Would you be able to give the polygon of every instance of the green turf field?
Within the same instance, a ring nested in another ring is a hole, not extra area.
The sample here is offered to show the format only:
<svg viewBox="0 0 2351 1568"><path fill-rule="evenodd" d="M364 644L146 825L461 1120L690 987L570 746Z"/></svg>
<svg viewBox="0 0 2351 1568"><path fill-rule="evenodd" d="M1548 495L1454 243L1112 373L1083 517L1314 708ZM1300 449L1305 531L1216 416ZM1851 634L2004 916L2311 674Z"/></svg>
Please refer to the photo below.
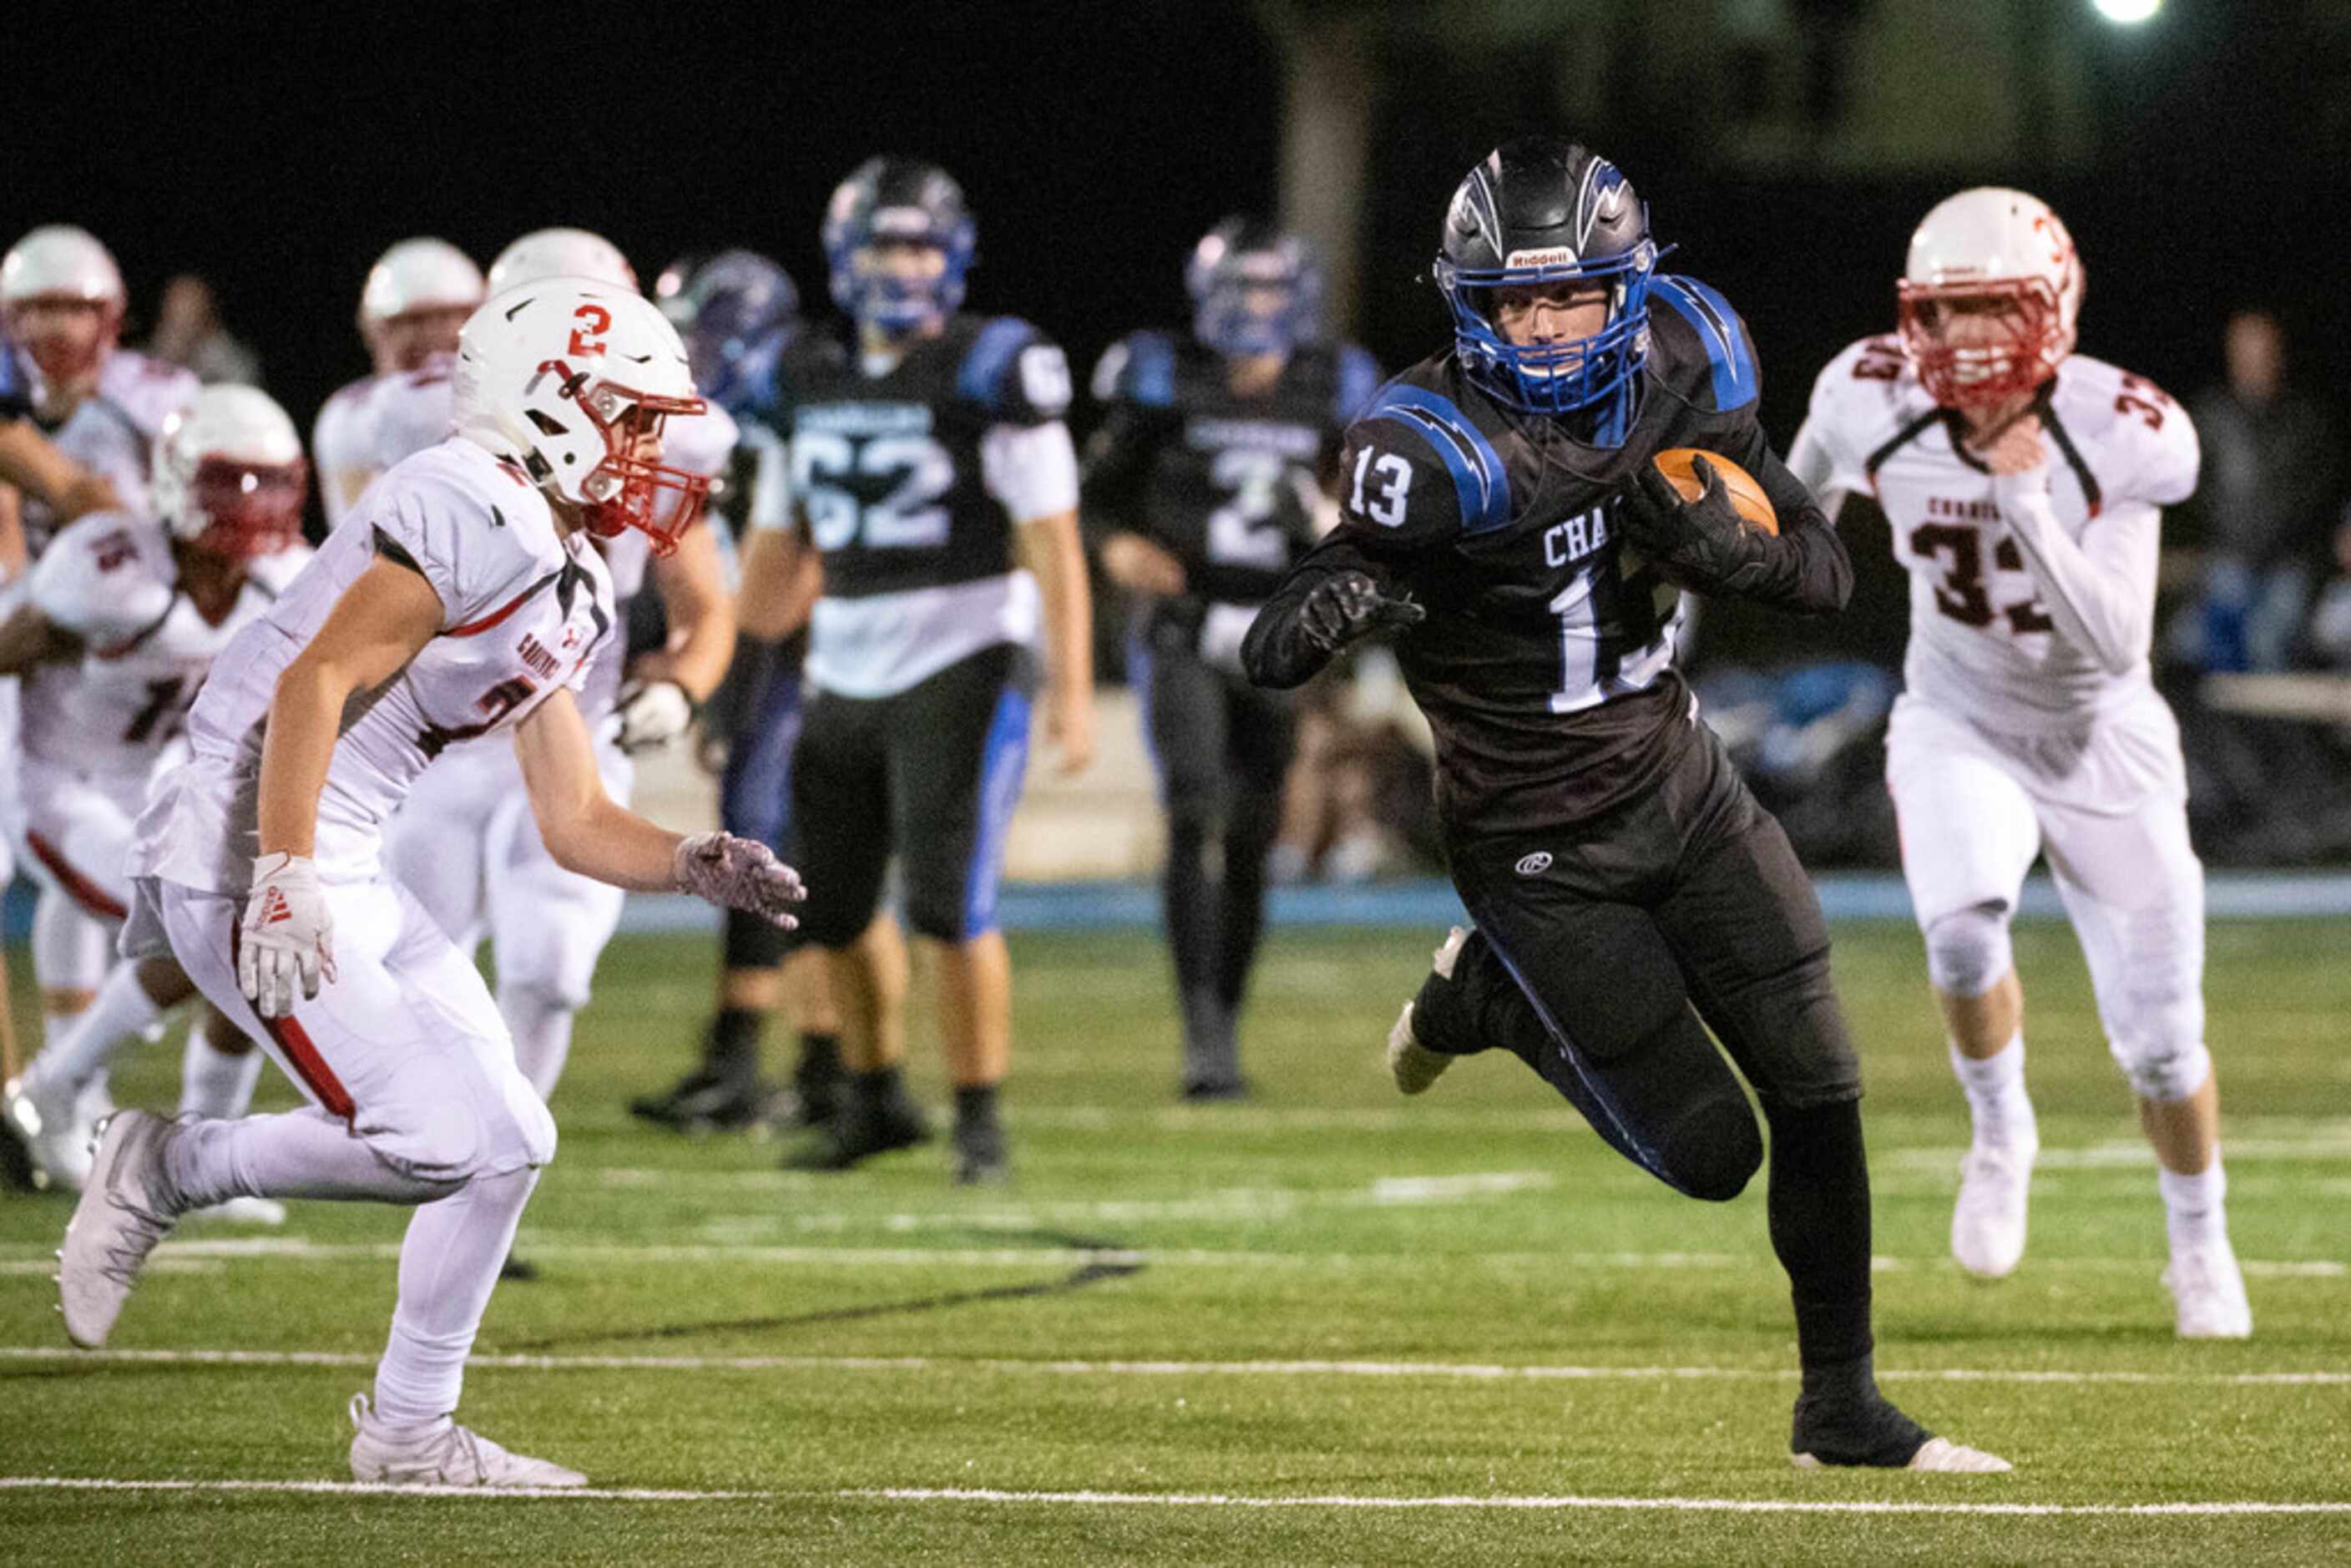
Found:
<svg viewBox="0 0 2351 1568"><path fill-rule="evenodd" d="M2223 1076L2231 1212L2258 1320L2251 1344L2175 1343L2153 1173L2063 926L2020 929L2044 1153L2027 1262L2004 1284L1971 1282L1946 1260L1945 1236L1965 1121L1907 928L1841 930L1839 972L1865 1051L1877 1215L1879 1360L1890 1393L1932 1426L2017 1461L2001 1478L1796 1474L1785 1463L1793 1336L1756 1187L1723 1207L1681 1199L1609 1154L1519 1062L1499 1052L1461 1065L1422 1102L1394 1094L1378 1048L1433 933L1276 933L1248 1041L1254 1102L1193 1111L1172 1103L1175 1046L1159 949L1142 934L1019 937L1014 1186L956 1192L935 1145L838 1178L781 1174L772 1144L679 1140L632 1124L621 1103L677 1071L706 1005L707 944L638 937L615 945L555 1106L564 1142L524 1224L520 1249L544 1273L494 1301L463 1414L491 1437L583 1469L612 1496L561 1499L370 1497L281 1484L346 1481L344 1408L385 1335L400 1214L298 1204L283 1233L187 1229L161 1253L103 1356L66 1346L47 1274L65 1201L0 1199L0 1556L9 1562L1613 1563L2315 1563L2351 1552L2351 928L2290 923L2214 926L2210 1034ZM177 1040L117 1076L124 1103L166 1104L176 1092ZM47 1489L30 1478L194 1484L173 1490ZM923 1036L914 1075L935 1103L938 1064Z"/></svg>

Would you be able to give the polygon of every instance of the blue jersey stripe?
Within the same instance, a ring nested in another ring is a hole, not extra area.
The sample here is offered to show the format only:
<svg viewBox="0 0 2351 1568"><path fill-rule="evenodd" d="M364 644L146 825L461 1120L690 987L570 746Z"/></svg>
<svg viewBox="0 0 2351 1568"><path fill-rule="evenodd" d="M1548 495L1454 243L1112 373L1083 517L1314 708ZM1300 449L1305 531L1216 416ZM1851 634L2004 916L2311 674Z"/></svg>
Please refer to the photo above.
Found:
<svg viewBox="0 0 2351 1568"><path fill-rule="evenodd" d="M1419 431L1449 467L1456 487L1464 530L1473 534L1502 527L1510 519L1510 497L1507 472L1493 445L1448 399L1429 390L1396 382L1384 389L1365 412L1364 419L1391 419Z"/></svg>
<svg viewBox="0 0 2351 1568"><path fill-rule="evenodd" d="M1156 333L1139 334L1129 340L1128 395L1134 403L1154 407L1170 407L1175 402L1176 354L1174 345L1167 338Z"/></svg>
<svg viewBox="0 0 2351 1568"><path fill-rule="evenodd" d="M967 870L963 904L962 936L966 940L996 929L998 924L998 896L1010 821L1021 795L1030 729L1031 704L1028 695L1013 684L1001 692L983 746L977 786L979 820Z"/></svg>
<svg viewBox="0 0 2351 1568"><path fill-rule="evenodd" d="M1721 295L1708 285L1687 277L1668 276L1656 278L1656 293L1693 325L1708 355L1716 409L1722 411L1733 410L1755 400L1760 392L1760 380L1752 353L1735 313Z"/></svg>
<svg viewBox="0 0 2351 1568"><path fill-rule="evenodd" d="M1033 331L1029 323L1017 318L1004 317L991 319L977 335L957 374L957 394L967 401L992 405L998 382L1017 352L1029 340Z"/></svg>

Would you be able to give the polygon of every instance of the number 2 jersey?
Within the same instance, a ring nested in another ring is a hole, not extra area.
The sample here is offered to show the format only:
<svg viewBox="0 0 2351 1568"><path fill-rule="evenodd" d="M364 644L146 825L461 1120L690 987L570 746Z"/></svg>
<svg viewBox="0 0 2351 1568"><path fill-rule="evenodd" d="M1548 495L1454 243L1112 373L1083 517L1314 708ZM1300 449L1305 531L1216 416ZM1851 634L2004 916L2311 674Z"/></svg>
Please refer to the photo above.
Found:
<svg viewBox="0 0 2351 1568"><path fill-rule="evenodd" d="M1936 407L1890 336L1854 343L1821 371L1790 465L1819 493L1870 493L1888 517L1896 557L1909 573L1911 614L1904 681L1908 695L1991 731L2058 731L2152 691L2148 664L2158 549L2159 507L2183 500L2197 484L2199 446L2189 415L2153 384L2085 355L2068 356L2035 402L2047 455L2046 491L2055 523L2075 549L2064 559L2036 563L1995 497L1995 476L1965 444L1957 415ZM2125 629L2111 668L2094 647L2064 634L2064 603L2052 604L2038 568L2060 591L2120 600Z"/></svg>
<svg viewBox="0 0 2351 1568"><path fill-rule="evenodd" d="M898 694L970 654L1001 643L1034 643L1040 617L1037 586L1014 558L1014 528L1077 508L1076 459L1062 418L1071 393L1063 351L1019 318L959 315L949 319L936 335L914 340L897 361L874 375L854 351L812 337L795 346L785 378L790 402L764 414L789 445L789 506L755 506L753 527L783 527L795 512L822 559L823 589L811 614L806 670L810 685L845 696L872 699Z"/></svg>
<svg viewBox="0 0 2351 1568"><path fill-rule="evenodd" d="M308 551L292 551L252 562L237 598L218 624L207 621L183 590L170 537L160 522L123 512L103 512L82 517L57 534L27 578L26 596L51 626L80 640L79 657L40 665L26 677L22 703L22 747L27 763L89 777L138 800L166 744L180 733L184 716L214 660L243 627L266 612Z"/></svg>
<svg viewBox="0 0 2351 1568"><path fill-rule="evenodd" d="M1575 440L1561 420L1510 410L1484 394L1447 350L1387 383L1349 429L1340 465L1341 524L1289 577L1251 630L1245 655L1253 680L1294 685L1322 662L1296 633L1300 603L1319 580L1357 570L1424 607L1426 619L1395 637L1397 662L1437 739L1439 812L1456 834L1510 833L1585 819L1645 790L1664 775L1694 737L1694 700L1674 663L1682 595L1619 537L1622 503L1638 468L1667 448L1695 447L1725 455L1757 478L1773 502L1782 533L1764 581L1747 596L1803 612L1840 609L1851 586L1851 563L1818 506L1773 454L1757 418L1759 368L1743 323L1719 293L1692 279L1659 276L1649 289L1649 350L1621 444L1604 447Z"/></svg>
<svg viewBox="0 0 2351 1568"><path fill-rule="evenodd" d="M423 576L442 604L441 630L404 668L348 702L319 804L315 854L323 878L332 882L366 881L378 873L381 825L418 775L452 744L510 728L561 687L578 690L601 647L616 634L607 569L585 533L560 536L547 503L519 470L466 439L451 439L407 459L382 476L264 615L245 628L218 657L188 719L192 760L162 777L141 821L130 870L201 890L242 894L257 848L256 809L263 737L278 676L315 635L349 585L381 559Z"/></svg>
<svg viewBox="0 0 2351 1568"><path fill-rule="evenodd" d="M1083 491L1089 531L1127 530L1156 543L1182 563L1186 593L1152 603L1151 615L1212 664L1235 667L1242 636L1259 606L1321 533L1322 499L1346 426L1378 388L1379 371L1368 353L1353 345L1301 347L1288 358L1277 381L1262 395L1244 397L1230 391L1226 358L1190 340L1148 330L1114 343L1097 366L1092 392L1106 413L1088 448Z"/></svg>

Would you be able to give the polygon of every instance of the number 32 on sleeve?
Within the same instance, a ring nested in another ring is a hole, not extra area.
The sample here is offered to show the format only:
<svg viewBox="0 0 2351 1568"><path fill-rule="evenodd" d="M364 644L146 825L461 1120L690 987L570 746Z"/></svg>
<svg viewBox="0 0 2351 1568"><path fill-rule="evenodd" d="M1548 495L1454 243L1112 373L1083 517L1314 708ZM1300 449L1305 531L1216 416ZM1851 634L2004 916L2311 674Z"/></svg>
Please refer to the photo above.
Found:
<svg viewBox="0 0 2351 1568"><path fill-rule="evenodd" d="M1396 454L1381 453L1368 446L1362 449L1354 467L1349 509L1384 528L1402 527L1405 517L1405 503L1415 473L1409 460ZM1367 478L1371 484L1371 495L1367 503Z"/></svg>

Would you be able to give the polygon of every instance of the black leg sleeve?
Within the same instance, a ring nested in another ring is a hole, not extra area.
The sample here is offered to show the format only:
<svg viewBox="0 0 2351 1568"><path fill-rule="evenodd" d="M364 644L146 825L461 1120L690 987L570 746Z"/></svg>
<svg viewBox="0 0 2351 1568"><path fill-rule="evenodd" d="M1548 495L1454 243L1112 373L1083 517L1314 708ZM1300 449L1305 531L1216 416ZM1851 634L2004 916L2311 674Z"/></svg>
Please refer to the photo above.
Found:
<svg viewBox="0 0 2351 1568"><path fill-rule="evenodd" d="M1764 1102L1771 1135L1768 1207L1770 1238L1791 1282L1802 1364L1809 1370L1856 1361L1872 1354L1871 1303L1872 1216L1859 1102L1850 1100L1802 1109Z"/></svg>

